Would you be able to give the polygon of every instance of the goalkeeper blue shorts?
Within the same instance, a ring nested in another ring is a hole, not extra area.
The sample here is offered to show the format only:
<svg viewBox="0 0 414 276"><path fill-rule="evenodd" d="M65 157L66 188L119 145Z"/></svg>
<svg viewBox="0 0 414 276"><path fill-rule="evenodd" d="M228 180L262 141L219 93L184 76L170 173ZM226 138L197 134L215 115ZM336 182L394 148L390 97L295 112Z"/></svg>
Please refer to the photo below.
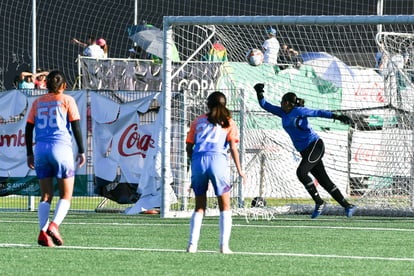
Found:
<svg viewBox="0 0 414 276"><path fill-rule="evenodd" d="M74 177L75 173L75 165L72 148L71 146L66 144L60 143L49 143L37 142L35 146L35 169L38 179L41 179L51 177L56 177L62 179Z"/></svg>
<svg viewBox="0 0 414 276"><path fill-rule="evenodd" d="M192 169L191 182L192 187L196 196L201 196L206 194L208 188L209 180L211 180L214 190L216 196L220 196L224 193L230 191L231 187L230 182L230 178L228 162L227 156L221 153L217 154L200 154L193 156L192 160L191 169Z"/></svg>

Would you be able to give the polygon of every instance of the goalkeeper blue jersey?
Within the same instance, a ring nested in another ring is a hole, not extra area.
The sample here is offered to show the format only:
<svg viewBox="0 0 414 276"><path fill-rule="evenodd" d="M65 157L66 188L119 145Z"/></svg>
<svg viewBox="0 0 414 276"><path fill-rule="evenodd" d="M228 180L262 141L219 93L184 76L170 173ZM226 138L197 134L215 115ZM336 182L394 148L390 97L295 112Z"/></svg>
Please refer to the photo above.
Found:
<svg viewBox="0 0 414 276"><path fill-rule="evenodd" d="M308 121L307 117L315 117L332 118L333 114L331 111L321 110L312 109L304 107L295 107L288 113L284 112L281 107L273 105L269 103L263 98L259 102L260 106L267 111L277 116L281 117L283 127L290 137L292 141L295 148L300 152L304 150L313 142L318 139L319 139L319 135L314 131Z"/></svg>

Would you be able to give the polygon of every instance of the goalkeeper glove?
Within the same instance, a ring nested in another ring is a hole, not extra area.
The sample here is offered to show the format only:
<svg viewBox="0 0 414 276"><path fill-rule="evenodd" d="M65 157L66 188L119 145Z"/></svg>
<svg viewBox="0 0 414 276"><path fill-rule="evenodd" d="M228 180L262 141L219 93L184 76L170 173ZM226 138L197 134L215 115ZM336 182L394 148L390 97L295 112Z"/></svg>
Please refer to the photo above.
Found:
<svg viewBox="0 0 414 276"><path fill-rule="evenodd" d="M350 116L349 118L347 115L341 115L333 114L332 117L334 120L338 120L345 124L350 124L351 122Z"/></svg>
<svg viewBox="0 0 414 276"><path fill-rule="evenodd" d="M263 96L264 90L264 84L262 83L258 83L254 85L254 88L256 92L257 96L257 97L259 101L265 97Z"/></svg>

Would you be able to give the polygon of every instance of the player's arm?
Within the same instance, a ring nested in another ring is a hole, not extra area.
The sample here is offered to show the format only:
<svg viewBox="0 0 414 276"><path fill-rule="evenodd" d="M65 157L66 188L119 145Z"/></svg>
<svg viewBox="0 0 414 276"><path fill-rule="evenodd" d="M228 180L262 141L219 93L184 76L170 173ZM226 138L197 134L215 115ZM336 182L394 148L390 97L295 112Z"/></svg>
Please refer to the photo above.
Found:
<svg viewBox="0 0 414 276"><path fill-rule="evenodd" d="M89 44L80 41L75 38L72 38L71 41L72 43L77 44L83 47L87 47L88 45Z"/></svg>
<svg viewBox="0 0 414 276"><path fill-rule="evenodd" d="M30 72L21 72L20 76L20 80L24 80L24 78L29 76L33 76L34 75Z"/></svg>
<svg viewBox="0 0 414 276"><path fill-rule="evenodd" d="M193 148L195 143L195 131L197 124L198 118L197 118L191 122L190 128L187 134L186 141L185 139L186 145L187 160L188 166L191 162L193 152Z"/></svg>
<svg viewBox="0 0 414 276"><path fill-rule="evenodd" d="M186 147L187 159L190 160L192 159L193 147L194 145L192 143L188 142L186 142Z"/></svg>
<svg viewBox="0 0 414 276"><path fill-rule="evenodd" d="M188 142L186 142L186 146L187 160L187 171L189 170L191 166L192 158L193 149L194 145L192 143Z"/></svg>
<svg viewBox="0 0 414 276"><path fill-rule="evenodd" d="M338 120L345 124L349 124L351 123L351 119L346 115L343 114L339 115L327 110L320 110L303 107L303 108L300 109L301 113L307 117L314 117L331 118L335 120Z"/></svg>
<svg viewBox="0 0 414 276"><path fill-rule="evenodd" d="M254 88L256 92L258 101L260 106L267 111L271 113L280 117L281 117L282 113L282 111L280 107L279 106L273 105L266 101L264 97L264 84L262 83L257 83L254 87Z"/></svg>
<svg viewBox="0 0 414 276"><path fill-rule="evenodd" d="M237 144L235 140L233 139L234 140L230 140L230 152L231 154L237 169L238 173L243 179L243 183L244 185L247 181L247 177L243 171L242 170L240 162L239 153L238 149L237 148Z"/></svg>
<svg viewBox="0 0 414 276"><path fill-rule="evenodd" d="M34 163L33 144L33 136L34 124L29 122L26 123L25 132L25 141L27 153L27 164L29 168L34 169Z"/></svg>
<svg viewBox="0 0 414 276"><path fill-rule="evenodd" d="M71 125L74 137L78 147L78 154L76 158L76 161L80 161L79 162L78 166L80 167L85 163L85 159L84 148L81 130L80 123L80 121L79 120L75 120L71 122Z"/></svg>
<svg viewBox="0 0 414 276"><path fill-rule="evenodd" d="M266 51L269 45L268 41L266 40L265 40L262 45L262 49L265 51Z"/></svg>
<svg viewBox="0 0 414 276"><path fill-rule="evenodd" d="M229 142L229 146L230 152L236 166L238 173L243 179L243 184L245 184L247 180L247 178L245 174L242 170L240 162L239 152L237 146L238 141L239 143L239 136L238 129L234 120L230 118L230 126L228 130L227 137L227 141Z"/></svg>
<svg viewBox="0 0 414 276"><path fill-rule="evenodd" d="M39 72L33 75L36 79L38 76L45 75L46 76L50 73L47 71L41 71L43 72Z"/></svg>
<svg viewBox="0 0 414 276"><path fill-rule="evenodd" d="M351 124L352 122L351 118L348 116L343 114L339 115L334 113L332 113L332 117L331 118L335 119L333 120L338 120L343 123L346 124Z"/></svg>

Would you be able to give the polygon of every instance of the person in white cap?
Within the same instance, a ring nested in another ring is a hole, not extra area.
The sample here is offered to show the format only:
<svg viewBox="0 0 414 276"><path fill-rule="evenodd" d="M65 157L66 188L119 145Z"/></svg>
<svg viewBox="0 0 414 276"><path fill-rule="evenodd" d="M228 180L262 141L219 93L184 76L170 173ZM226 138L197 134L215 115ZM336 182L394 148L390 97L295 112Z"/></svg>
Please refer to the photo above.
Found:
<svg viewBox="0 0 414 276"><path fill-rule="evenodd" d="M276 29L270 27L266 30L267 36L268 34L268 39L265 40L262 46L264 50L264 63L275 65L277 64L278 54L280 49L280 45L278 40L276 38Z"/></svg>

